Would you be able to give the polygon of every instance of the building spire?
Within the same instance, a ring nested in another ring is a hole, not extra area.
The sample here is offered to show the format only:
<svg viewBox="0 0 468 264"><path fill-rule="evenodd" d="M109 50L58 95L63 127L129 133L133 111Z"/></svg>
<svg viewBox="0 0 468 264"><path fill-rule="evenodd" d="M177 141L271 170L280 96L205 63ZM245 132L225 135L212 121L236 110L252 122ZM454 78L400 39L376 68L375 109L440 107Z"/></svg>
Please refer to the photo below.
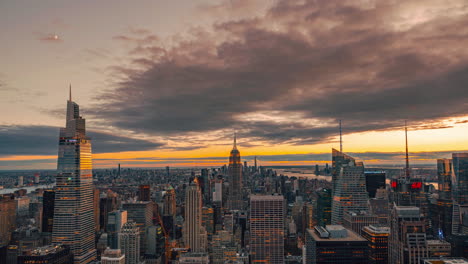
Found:
<svg viewBox="0 0 468 264"><path fill-rule="evenodd" d="M69 89L69 101L72 101L72 93L71 88L71 84L70 82Z"/></svg>
<svg viewBox="0 0 468 264"><path fill-rule="evenodd" d="M340 141L340 152L343 152L342 141L342 120L339 120L339 125Z"/></svg>
<svg viewBox="0 0 468 264"><path fill-rule="evenodd" d="M408 180L410 177L409 161L408 146L407 128L407 122L405 119L405 136L406 152L406 160L405 175Z"/></svg>
<svg viewBox="0 0 468 264"><path fill-rule="evenodd" d="M236 131L234 134L234 138L233 149L237 149L236 142Z"/></svg>

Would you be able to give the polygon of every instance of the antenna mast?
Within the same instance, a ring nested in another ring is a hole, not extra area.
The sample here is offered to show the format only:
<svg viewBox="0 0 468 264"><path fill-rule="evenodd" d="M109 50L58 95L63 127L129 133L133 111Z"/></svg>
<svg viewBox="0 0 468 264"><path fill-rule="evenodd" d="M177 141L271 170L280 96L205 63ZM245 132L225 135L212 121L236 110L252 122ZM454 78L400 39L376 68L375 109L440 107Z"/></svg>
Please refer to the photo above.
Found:
<svg viewBox="0 0 468 264"><path fill-rule="evenodd" d="M339 124L340 140L340 152L343 152L342 143L342 122L343 121L339 120Z"/></svg>
<svg viewBox="0 0 468 264"><path fill-rule="evenodd" d="M408 180L410 177L409 161L408 146L407 128L407 122L405 119L405 135L406 151L406 162L405 175Z"/></svg>

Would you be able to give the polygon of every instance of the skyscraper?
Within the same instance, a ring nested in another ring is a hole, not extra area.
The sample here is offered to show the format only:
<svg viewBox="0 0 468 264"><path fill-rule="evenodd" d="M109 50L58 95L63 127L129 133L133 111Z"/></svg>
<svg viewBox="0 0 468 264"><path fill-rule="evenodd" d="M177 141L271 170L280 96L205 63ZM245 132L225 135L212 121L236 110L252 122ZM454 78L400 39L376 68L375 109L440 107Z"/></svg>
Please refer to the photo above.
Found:
<svg viewBox="0 0 468 264"><path fill-rule="evenodd" d="M284 263L284 241L285 237L284 230L285 206L285 201L283 196L275 195L252 195L250 198L250 251L252 263L266 263L275 264Z"/></svg>
<svg viewBox="0 0 468 264"><path fill-rule="evenodd" d="M390 227L391 231L388 239L389 241L389 263L400 264L414 264L421 263L421 259L428 257L427 243L425 225L424 219L421 217L421 213L419 207L409 206L395 206L392 211L391 218L391 225Z"/></svg>
<svg viewBox="0 0 468 264"><path fill-rule="evenodd" d="M333 191L331 223L334 225L343 223L343 216L345 211L368 211L368 196L366 188L366 181L364 173L364 166L362 162L355 162L354 158L346 155L333 149L333 169L334 173Z"/></svg>
<svg viewBox="0 0 468 264"><path fill-rule="evenodd" d="M120 232L122 227L127 221L127 211L119 210L108 213L108 219L107 228L108 236L108 245L109 245L111 249L118 249L119 246L118 235Z"/></svg>
<svg viewBox="0 0 468 264"><path fill-rule="evenodd" d="M310 264L344 263L351 264L360 264L367 263L367 241L356 233L351 230L349 230L340 225L328 225L325 227L317 226L313 229L307 229L305 236L305 251L303 263Z"/></svg>
<svg viewBox="0 0 468 264"><path fill-rule="evenodd" d="M366 184L366 189L369 195L369 198L375 198L377 190L381 188L385 189L386 187L386 172L384 171L367 171L365 172Z"/></svg>
<svg viewBox="0 0 468 264"><path fill-rule="evenodd" d="M56 184L56 191L54 209L54 219L52 237L53 244L62 244L69 245L74 257L74 263L88 263L96 258L95 241L95 227L93 201L93 186L92 171L91 140L86 136L85 125L85 120L79 114L79 105L72 101L70 87L70 97L67 102L66 127L60 130L57 171Z"/></svg>
<svg viewBox="0 0 468 264"><path fill-rule="evenodd" d="M150 185L141 185L139 186L138 199L140 201L150 201L151 199L151 190Z"/></svg>
<svg viewBox="0 0 468 264"><path fill-rule="evenodd" d="M53 223L54 208L55 196L55 191L53 190L45 190L43 194L43 209L42 228L42 232L45 232L52 233Z"/></svg>
<svg viewBox="0 0 468 264"><path fill-rule="evenodd" d="M343 165L347 165L351 163L353 164L355 163L355 159L335 149L332 149L332 185L333 183L332 193L335 189L335 185L337 181L337 178Z"/></svg>
<svg viewBox="0 0 468 264"><path fill-rule="evenodd" d="M2 195L0 198L0 247L5 246L10 242L11 234L15 229L16 225L15 218L16 220L16 205L13 196L7 195Z"/></svg>
<svg viewBox="0 0 468 264"><path fill-rule="evenodd" d="M233 148L230 154L229 161L228 175L229 177L229 190L228 205L228 209L233 210L243 210L242 183L242 165L241 160L240 153L236 145L236 136L235 134Z"/></svg>
<svg viewBox="0 0 468 264"><path fill-rule="evenodd" d="M101 263L104 264L125 264L125 255L123 255L120 249L113 249L107 248L103 253L102 257L101 258Z"/></svg>
<svg viewBox="0 0 468 264"><path fill-rule="evenodd" d="M128 221L133 220L138 228L139 228L140 236L139 236L141 241L139 246L141 253L144 253L146 249L146 228L152 225L153 207L152 202L144 201L133 201L135 202L130 202L122 204L122 209L127 211L127 217Z"/></svg>
<svg viewBox="0 0 468 264"><path fill-rule="evenodd" d="M380 225L371 225L363 227L363 237L368 240L369 256L369 264L388 264L388 237L390 233L390 229L388 226Z"/></svg>
<svg viewBox="0 0 468 264"><path fill-rule="evenodd" d="M437 159L437 172L438 176L439 194L439 198L442 199L451 199L452 195L452 186L451 182L452 172L452 160L450 159Z"/></svg>
<svg viewBox="0 0 468 264"><path fill-rule="evenodd" d="M134 221L129 221L123 225L121 232L119 234L119 248L125 256L125 264L138 264L140 256L140 231L137 225Z"/></svg>
<svg viewBox="0 0 468 264"><path fill-rule="evenodd" d="M456 202L461 205L468 204L468 153L453 153L452 155L453 169L453 173L452 184Z"/></svg>
<svg viewBox="0 0 468 264"><path fill-rule="evenodd" d="M202 225L202 200L200 187L198 185L195 180L195 182L188 186L186 190L185 201L185 218L183 232L183 240L186 247L191 249L192 252L201 252L205 251L206 247L206 231L204 231L204 227Z"/></svg>

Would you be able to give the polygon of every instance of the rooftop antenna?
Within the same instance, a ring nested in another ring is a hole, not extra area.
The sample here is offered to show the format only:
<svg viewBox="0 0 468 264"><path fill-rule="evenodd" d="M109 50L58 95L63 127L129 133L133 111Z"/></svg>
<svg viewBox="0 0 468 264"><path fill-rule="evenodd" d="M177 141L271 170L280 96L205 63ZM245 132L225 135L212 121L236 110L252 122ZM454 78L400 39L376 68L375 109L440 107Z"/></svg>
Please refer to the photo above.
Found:
<svg viewBox="0 0 468 264"><path fill-rule="evenodd" d="M71 84L70 82L69 89L69 101L72 101L72 93L71 88Z"/></svg>
<svg viewBox="0 0 468 264"><path fill-rule="evenodd" d="M233 149L234 149L238 148L236 146L236 131L234 134L234 142Z"/></svg>
<svg viewBox="0 0 468 264"><path fill-rule="evenodd" d="M340 152L343 152L342 143L342 122L343 121L339 120L339 124L340 140Z"/></svg>
<svg viewBox="0 0 468 264"><path fill-rule="evenodd" d="M409 161L408 146L407 128L407 122L405 119L405 135L406 151L406 162L405 175L408 180L410 176L409 164Z"/></svg>

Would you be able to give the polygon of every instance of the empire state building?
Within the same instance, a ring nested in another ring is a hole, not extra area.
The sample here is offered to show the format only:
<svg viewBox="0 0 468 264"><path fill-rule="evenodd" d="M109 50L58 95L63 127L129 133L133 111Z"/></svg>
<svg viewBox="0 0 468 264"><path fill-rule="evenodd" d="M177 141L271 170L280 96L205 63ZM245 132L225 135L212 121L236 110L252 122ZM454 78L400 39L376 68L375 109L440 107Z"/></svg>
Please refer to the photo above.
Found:
<svg viewBox="0 0 468 264"><path fill-rule="evenodd" d="M60 129L56 184L56 189L52 238L53 244L64 244L69 245L74 256L74 264L88 263L96 259L96 251L94 246L95 240L95 225L93 211L93 186L92 171L91 140L86 136L85 121L79 114L79 106L71 99L71 86L70 89L70 97L67 103L66 124L65 128Z"/></svg>
<svg viewBox="0 0 468 264"><path fill-rule="evenodd" d="M233 148L230 153L229 162L228 172L229 184L228 207L229 210L243 210L242 182L242 165L241 160L240 153L236 145L236 136L235 134Z"/></svg>

